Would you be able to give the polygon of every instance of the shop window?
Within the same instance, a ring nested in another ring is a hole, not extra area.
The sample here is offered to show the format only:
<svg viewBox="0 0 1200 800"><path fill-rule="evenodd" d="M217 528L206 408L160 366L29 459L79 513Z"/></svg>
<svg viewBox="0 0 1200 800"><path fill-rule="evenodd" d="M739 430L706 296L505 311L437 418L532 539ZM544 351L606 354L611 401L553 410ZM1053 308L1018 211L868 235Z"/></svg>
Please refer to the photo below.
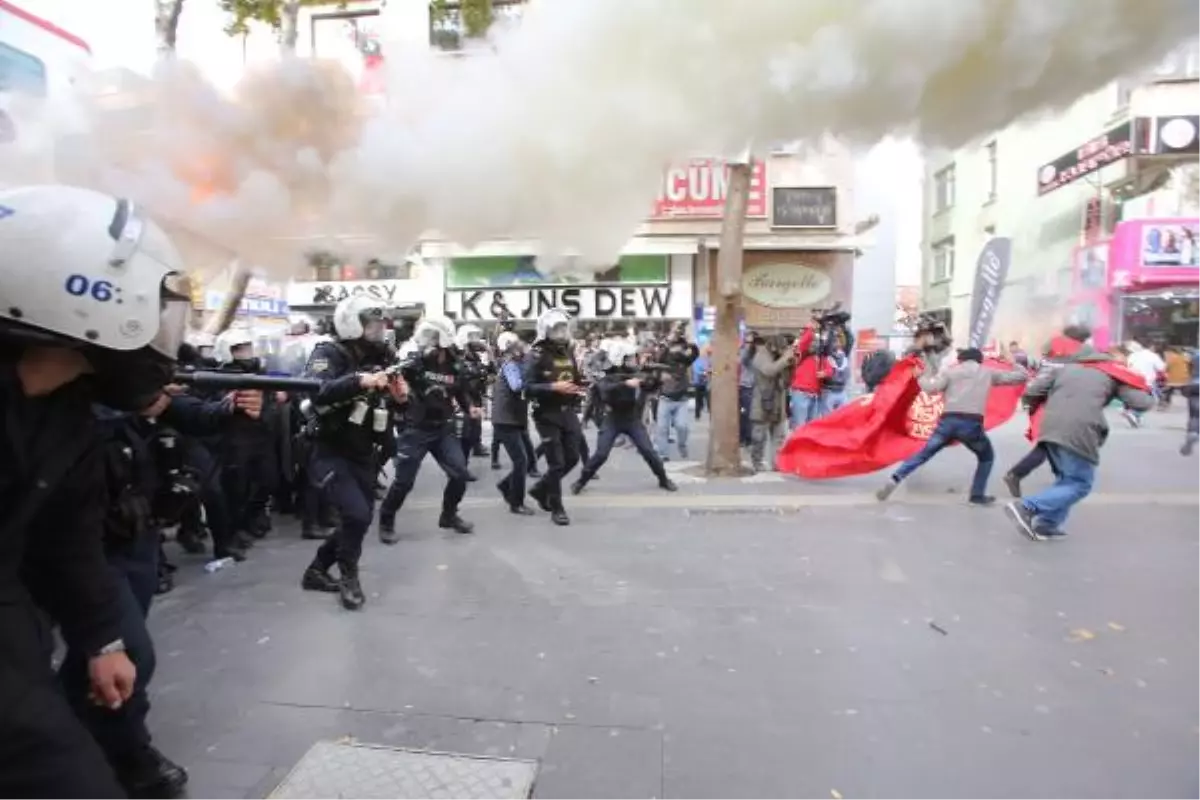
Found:
<svg viewBox="0 0 1200 800"><path fill-rule="evenodd" d="M0 93L22 93L41 97L46 93L46 72L44 63L36 57L0 41Z"/></svg>
<svg viewBox="0 0 1200 800"><path fill-rule="evenodd" d="M932 282L937 283L951 280L954 273L955 251L955 244L953 236L933 244L933 265Z"/></svg>
<svg viewBox="0 0 1200 800"><path fill-rule="evenodd" d="M371 259L365 266L366 280L395 280L406 279L410 277L411 266L406 262L402 264L385 263L377 259Z"/></svg>
<svg viewBox="0 0 1200 800"><path fill-rule="evenodd" d="M934 177L935 203L935 213L941 213L953 207L956 194L956 174L955 165L952 164L935 173Z"/></svg>

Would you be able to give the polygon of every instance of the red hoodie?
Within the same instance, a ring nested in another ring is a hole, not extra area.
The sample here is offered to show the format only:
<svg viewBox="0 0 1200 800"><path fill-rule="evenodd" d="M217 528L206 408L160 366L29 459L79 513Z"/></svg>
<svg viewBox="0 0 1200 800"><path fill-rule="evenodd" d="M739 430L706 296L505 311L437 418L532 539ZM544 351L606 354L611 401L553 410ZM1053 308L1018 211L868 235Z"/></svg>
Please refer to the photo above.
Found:
<svg viewBox="0 0 1200 800"><path fill-rule="evenodd" d="M795 345L795 350L797 363L793 375L790 389L811 394L819 394L821 389L821 380L829 375L831 371L825 358L809 352L814 340L815 333L813 327L806 327L801 334Z"/></svg>

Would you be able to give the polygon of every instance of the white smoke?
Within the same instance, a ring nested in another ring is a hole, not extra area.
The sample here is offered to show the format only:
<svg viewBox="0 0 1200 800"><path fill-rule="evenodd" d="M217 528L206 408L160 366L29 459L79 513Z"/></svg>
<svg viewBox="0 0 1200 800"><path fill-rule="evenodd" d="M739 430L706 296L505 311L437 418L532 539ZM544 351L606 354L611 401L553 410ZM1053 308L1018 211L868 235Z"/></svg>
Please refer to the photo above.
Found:
<svg viewBox="0 0 1200 800"><path fill-rule="evenodd" d="M664 165L687 157L738 153L746 144L798 139L816 143L829 133L861 146L893 133L910 134L929 146L957 146L1028 114L1061 108L1118 76L1143 68L1196 34L1200 13L1196 0L642 0L534 0L521 23L466 59L406 51L385 41L389 87L386 108L365 105L348 73L327 62L282 63L246 76L234 100L223 99L186 66L163 70L138 119L97 117L74 151L74 175L100 188L129 194L158 213L284 274L300 268L301 237L338 233L375 238L369 248L403 249L431 230L465 246L498 237L538 239L550 253L572 248L594 262L610 261L651 208ZM195 196L197 181L219 187L207 199Z"/></svg>

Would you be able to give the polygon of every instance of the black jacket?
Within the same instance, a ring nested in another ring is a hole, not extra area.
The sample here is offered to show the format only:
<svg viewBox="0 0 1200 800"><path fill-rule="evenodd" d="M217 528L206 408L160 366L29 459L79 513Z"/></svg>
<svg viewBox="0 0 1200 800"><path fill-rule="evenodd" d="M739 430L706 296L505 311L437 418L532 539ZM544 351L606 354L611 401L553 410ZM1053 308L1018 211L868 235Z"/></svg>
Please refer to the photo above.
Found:
<svg viewBox="0 0 1200 800"><path fill-rule="evenodd" d="M320 419L315 436L317 450L359 462L368 462L374 460L376 445L387 447L394 427L388 423L383 433L375 432L371 417L376 408L391 411L391 404L379 393L365 393L360 386L360 374L383 369L385 356L383 352L365 351L346 343L326 341L317 344L310 357L306 370L306 376L322 381L320 389L311 397ZM358 399L368 403L369 409L361 424L354 424L350 418Z"/></svg>
<svg viewBox="0 0 1200 800"><path fill-rule="evenodd" d="M11 350L0 355L0 412L6 429L0 439L0 502L6 513L0 520L0 635L17 635L17 641L6 641L3 650L29 652L40 643L25 641L28 625L13 634L5 620L11 614L29 614L20 610L32 601L45 610L61 627L67 645L90 655L121 636L121 615L114 575L107 565L103 547L103 524L106 508L105 484L99 444L95 434L91 390L83 378L40 398L26 398L15 370L19 352ZM9 658L0 654L0 664Z"/></svg>
<svg viewBox="0 0 1200 800"><path fill-rule="evenodd" d="M570 347L560 348L538 341L532 347L525 361L524 383L525 393L533 405L533 416L535 420L553 421L564 413L574 413L580 399L576 396L557 393L550 387L554 383L562 380L582 384L582 375Z"/></svg>
<svg viewBox="0 0 1200 800"><path fill-rule="evenodd" d="M442 350L440 359L437 353L426 354L419 351L412 352L401 361L400 370L409 387L408 401L405 407L405 420L407 424L418 427L434 428L453 421L456 409L466 414L476 404L471 394L461 357L449 350Z"/></svg>

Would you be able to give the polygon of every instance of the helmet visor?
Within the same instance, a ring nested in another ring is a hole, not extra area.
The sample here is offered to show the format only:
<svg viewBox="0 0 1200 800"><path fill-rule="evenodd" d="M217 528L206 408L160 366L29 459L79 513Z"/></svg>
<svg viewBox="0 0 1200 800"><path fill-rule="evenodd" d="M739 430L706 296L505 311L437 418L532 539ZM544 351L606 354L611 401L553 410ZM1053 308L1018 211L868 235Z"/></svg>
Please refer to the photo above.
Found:
<svg viewBox="0 0 1200 800"><path fill-rule="evenodd" d="M160 318L157 332L150 343L150 349L172 361L177 358L180 346L184 342L191 310L191 284L187 276L179 273L172 273L165 277L160 289Z"/></svg>

